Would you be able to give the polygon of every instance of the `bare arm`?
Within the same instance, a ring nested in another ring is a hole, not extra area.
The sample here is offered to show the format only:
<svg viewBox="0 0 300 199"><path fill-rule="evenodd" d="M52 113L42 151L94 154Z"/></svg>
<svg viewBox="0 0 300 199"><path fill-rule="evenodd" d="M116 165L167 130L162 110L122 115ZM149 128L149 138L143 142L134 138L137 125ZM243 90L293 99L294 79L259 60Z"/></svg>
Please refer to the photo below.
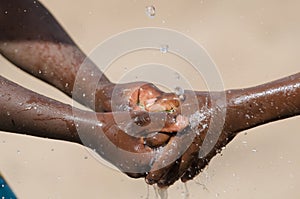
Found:
<svg viewBox="0 0 300 199"><path fill-rule="evenodd" d="M33 0L4 0L0 2L0 53L17 66L40 79L45 81L57 88L82 104L87 106L96 111L124 111L119 107L129 107L136 110L137 103L141 104L145 103L148 99L154 98L162 94L160 90L152 84L145 82L138 82L123 84L114 84L107 78L91 60L90 61L51 14L39 1ZM113 94L118 97L112 103Z"/></svg>
<svg viewBox="0 0 300 199"><path fill-rule="evenodd" d="M179 130L174 117L165 113L153 113L152 121L151 125L148 124L149 120L149 115L145 112L132 112L132 119L128 117L128 112L112 113L98 113L80 110L38 94L24 88L0 76L0 130L17 133L41 137L67 141L78 143L89 147L93 149L106 159L116 166L122 171L128 173L136 173L130 176L138 177L143 176L145 172L149 171L151 164L155 157L154 150L149 147L145 144L145 139L139 133L141 132L147 134L159 131L170 131L170 129ZM137 129L135 124L137 124L141 127ZM130 136L132 132L137 136ZM124 129L120 125L124 123ZM118 117L117 122L114 117ZM128 130L127 134L123 130ZM164 125L156 125L160 123Z"/></svg>
<svg viewBox="0 0 300 199"><path fill-rule="evenodd" d="M176 146L180 146L185 138L185 134L178 134L170 139L170 141L164 149L163 154L159 160L154 164L153 168L160 168L159 170L153 169L146 177L148 183L152 184L156 183L162 187L168 186L174 183L179 177L184 182L193 178L201 172L201 170L207 166L211 159L241 131L271 122L290 117L300 115L300 73L298 73L278 80L254 87L245 89L231 90L226 91L226 106L227 111L225 117L225 124L220 133L209 130L209 125L220 125L216 123L210 123L211 117L215 117L216 113L220 110L220 107L211 107L212 99L210 94L218 96L217 92L207 93L209 92L195 92L197 98L193 98L193 95L190 95L191 91L186 92L186 100L181 106L193 106L196 102L200 108L207 107L202 110L207 110L203 114L207 116L199 125L199 129L203 128L203 124L207 124L207 128L203 130L197 135L189 147L177 161L165 167L161 167L163 161L171 162L167 159L175 157L168 155L168 151L175 151L174 154L176 154ZM203 149L204 140L209 136L208 143L215 144L204 155L199 157L199 150ZM216 142L209 139L215 137L214 134L218 136ZM187 133L194 130L191 128Z"/></svg>
<svg viewBox="0 0 300 199"><path fill-rule="evenodd" d="M83 93L88 94L95 92L95 84L103 86L111 83L108 79L98 68L92 61L86 61L84 66L80 69L81 65L86 58L86 56L64 30L51 14L39 1L27 0L3 0L0 4L0 53L20 68L37 77L51 84L68 95L73 97L80 102L92 108L95 103L90 95L83 99ZM79 79L86 78L87 81L96 83L92 84L83 81L77 81L78 86L83 91L80 93L72 94L73 87L77 74ZM97 109L102 109L100 102ZM80 70L80 74L77 73ZM100 76L100 81L98 82Z"/></svg>
<svg viewBox="0 0 300 199"><path fill-rule="evenodd" d="M227 98L228 102L227 107L227 113L225 131L235 132L239 132L243 130L274 121L298 115L300 114L300 73L298 73L293 75L265 84L245 89L231 90L227 91Z"/></svg>

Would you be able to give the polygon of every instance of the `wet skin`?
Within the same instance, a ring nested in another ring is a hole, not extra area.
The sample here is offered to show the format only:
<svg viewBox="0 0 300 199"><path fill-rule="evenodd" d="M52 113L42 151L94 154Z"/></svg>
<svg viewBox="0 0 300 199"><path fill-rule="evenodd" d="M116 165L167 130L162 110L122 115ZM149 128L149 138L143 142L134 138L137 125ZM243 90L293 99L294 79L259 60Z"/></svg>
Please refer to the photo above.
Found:
<svg viewBox="0 0 300 199"><path fill-rule="evenodd" d="M300 113L300 73L255 87L225 91L226 99L224 104L217 104L217 106L212 106L222 93L214 92L199 92L185 91L186 100L180 106L196 106L192 103L196 103L202 111L205 116L198 127L201 133L193 135L196 137L186 151L175 161L170 161L167 159L174 159L174 154L170 156L168 152L171 150L176 151L176 148L184 144L187 140L184 136L191 131L197 132L197 129L187 128L182 131L185 133L179 133L175 136L171 138L167 145L164 149L160 159L155 162L150 173L146 177L146 181L150 184L156 183L161 187L169 186L179 179L185 182L192 179L201 172L203 168L208 165L209 161L241 131L271 122L299 115ZM199 156L199 151L208 146L203 146L204 142L208 138L208 144L211 140L214 145ZM223 118L225 120L220 132L215 132L214 127L221 123ZM172 163L158 170L155 169L162 167L163 162L170 162ZM218 116L222 115L220 112L224 112L224 118ZM197 97L197 100L194 100L194 93ZM193 112L187 114L193 116ZM211 122L211 118L214 118L214 122ZM202 127L206 124L205 128Z"/></svg>
<svg viewBox="0 0 300 199"><path fill-rule="evenodd" d="M143 134L149 134L159 132L169 132L174 130L179 131L185 127L177 124L176 119L176 115L169 114L161 112L151 113L151 118L148 112L137 111L131 112L98 113L89 111L83 111L33 92L18 85L0 76L0 105L1 109L0 114L0 130L23 134L68 141L83 144L93 149L104 158L114 164L123 172L129 173L133 176L144 176L146 172L149 172L151 164L155 159L156 154L160 150L155 150L145 144L151 137L147 138L140 136ZM129 152L124 155L123 151ZM125 132L130 132L133 136ZM126 125L122 126L123 122Z"/></svg>
<svg viewBox="0 0 300 199"><path fill-rule="evenodd" d="M89 60L48 11L38 1L26 0L2 0L0 4L0 35L0 51L3 56L22 69L54 86L74 99L96 111L125 111L141 110L140 105L147 107L146 111L161 111L174 109L176 113L172 117L178 119L176 114L180 114L183 107L199 107L205 116L198 128L189 126L179 133L174 133L179 127L170 122L164 130L168 132L156 134L152 138L138 139L127 134L121 129L111 130L115 123L111 113L97 114L97 121L89 113L78 111L81 116L75 119L71 112L71 107L44 97L37 97L35 102L41 109L49 112L46 120L35 120L41 117L35 109L26 110L27 106L33 103L27 97L34 94L29 91L25 91L1 77L1 81L6 85L1 87L6 95L1 96L1 102L11 109L2 109L0 114L3 119L2 128L4 130L81 143L78 136L73 129L76 121L81 122L88 132L93 132L90 127L99 123L98 119L109 126L104 134L118 146L127 150L142 153L146 151L152 151L159 146L163 146L161 155L155 160L153 166L149 168L150 157L145 159L140 166L152 170L146 177L146 181L151 184L156 183L162 187L171 185L180 178L183 182L191 179L199 173L217 153L224 146L240 131L273 121L299 115L299 73L289 77L267 84L247 89L230 90L225 92L226 101L218 107L212 105L220 93L196 92L196 100L193 91L185 91L185 100L181 101L176 95L163 93L152 84L143 82L130 83L121 85L112 83L98 68L93 62ZM224 112L226 106L225 122L217 137L217 141L212 150L208 151L203 157L198 158L199 149L208 135L216 133L207 131L213 125L217 125L217 118L212 124L210 119ZM18 102L9 100L9 95L15 95L17 100L21 93L24 99L18 103L25 103L17 107ZM187 150L182 152L183 156L174 155L179 146L190 143L186 146ZM196 113L191 111L182 114L187 120ZM155 132L160 129L145 126L148 133ZM7 114L8 110L12 116L19 118L11 121ZM135 177L143 176L147 173L138 173ZM109 149L98 149L98 154L102 152ZM161 116L161 112L157 114L157 122ZM110 157L106 157L110 161L116 161ZM8 84L11 90L6 90ZM113 163L121 165L118 161ZM167 154L171 150L173 154ZM56 120L50 118L61 118ZM165 161L171 163L166 165Z"/></svg>

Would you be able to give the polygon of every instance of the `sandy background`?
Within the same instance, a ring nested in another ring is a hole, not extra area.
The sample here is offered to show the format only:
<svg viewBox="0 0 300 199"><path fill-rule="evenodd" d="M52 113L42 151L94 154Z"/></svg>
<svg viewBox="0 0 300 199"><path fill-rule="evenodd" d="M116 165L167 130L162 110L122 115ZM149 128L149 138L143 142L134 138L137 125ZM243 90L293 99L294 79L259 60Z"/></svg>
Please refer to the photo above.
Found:
<svg viewBox="0 0 300 199"><path fill-rule="evenodd" d="M89 0L85 1L73 0L56 1L42 0L72 37L86 53L90 53L98 44L114 34L133 28L152 26L170 28L184 33L203 45L217 65L221 74L226 88L248 87L299 72L300 68L299 54L300 50L300 16L299 11L300 1L259 0L245 1L230 0L150 1L134 0L130 1L113 0L109 1ZM147 198L148 188L142 179L134 180L96 161L84 147L74 144L0 132L0 170L20 198ZM299 198L300 173L299 142L299 116L253 129L241 134L224 150L223 155L215 158L204 172L193 181L186 184L191 198L243 198L248 199L267 198ZM17 69L0 56L0 71L2 75L40 93L67 103L72 103L64 94ZM119 69L151 61L166 63L184 71L185 63L168 55L163 57L154 53L150 56L130 55L118 61L106 72L111 79L117 80L124 71ZM169 198L184 198L185 189L182 183L177 183L169 189ZM156 15L153 19L144 14L147 5L156 5ZM153 189L149 187L149 198L156 198Z"/></svg>

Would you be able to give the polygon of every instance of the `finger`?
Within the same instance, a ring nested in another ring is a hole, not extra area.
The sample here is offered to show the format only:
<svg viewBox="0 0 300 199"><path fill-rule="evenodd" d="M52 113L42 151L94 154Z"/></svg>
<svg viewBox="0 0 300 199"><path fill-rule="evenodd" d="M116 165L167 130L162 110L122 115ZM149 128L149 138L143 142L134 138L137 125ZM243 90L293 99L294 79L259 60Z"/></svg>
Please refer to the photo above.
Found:
<svg viewBox="0 0 300 199"><path fill-rule="evenodd" d="M145 141L146 145L152 148L157 148L157 147L165 145L170 139L171 135L171 134L162 133L158 133L156 134L151 137L149 137L145 138Z"/></svg>
<svg viewBox="0 0 300 199"><path fill-rule="evenodd" d="M144 105L146 110L152 112L166 111L175 110L180 106L180 99L176 94L172 93L165 93L156 98L147 100Z"/></svg>
<svg viewBox="0 0 300 199"><path fill-rule="evenodd" d="M161 188L164 188L169 186L175 183L180 177L178 174L178 173L180 166L181 158L177 160L176 160L174 164L172 166L162 177L157 183L157 186Z"/></svg>
<svg viewBox="0 0 300 199"><path fill-rule="evenodd" d="M183 175L181 178L182 183L183 182L186 182L193 179L194 177L198 175L207 164L206 162L205 164L205 159L199 159L198 161L194 161L190 167Z"/></svg>
<svg viewBox="0 0 300 199"><path fill-rule="evenodd" d="M204 157L203 158L195 157L195 160L193 164L182 177L181 179L184 183L185 182L192 179L200 173L209 163L212 158L216 156L215 155L221 152L222 147L226 145L230 140L225 135L227 134L222 134L222 137L221 135L218 142L215 146L213 150L212 150Z"/></svg>
<svg viewBox="0 0 300 199"><path fill-rule="evenodd" d="M167 145L163 148L161 152L155 161L152 167L150 173L145 177L148 181L153 183L157 183L169 169L169 167L168 166L174 163L186 150L194 138L194 136L191 136L191 130L188 126L180 132L178 132L176 136L172 137L171 138Z"/></svg>
<svg viewBox="0 0 300 199"><path fill-rule="evenodd" d="M172 163L160 169L153 171L151 171L146 175L145 180L147 184L152 185L156 183L160 180L160 178L164 176L168 171L169 170L173 167L174 163Z"/></svg>
<svg viewBox="0 0 300 199"><path fill-rule="evenodd" d="M135 110L145 110L146 102L151 99L153 100L154 99L159 96L163 94L163 92L157 88L157 87L152 84L144 82L139 82L135 83L130 83L134 85L134 88L130 94L129 101L130 107L132 107L134 111Z"/></svg>
<svg viewBox="0 0 300 199"><path fill-rule="evenodd" d="M170 173L170 172L162 177L160 179L158 183L159 186L169 186L173 184L185 173L195 160L196 157L197 159L199 148L196 143L198 143L199 138L197 137L196 137L193 142L185 152L181 158L180 162L178 163L178 167L176 171L177 172Z"/></svg>
<svg viewBox="0 0 300 199"><path fill-rule="evenodd" d="M121 129L133 136L146 136L152 133L159 132L170 132L168 133L180 131L188 125L188 121L187 118L180 116L175 115L177 114L170 114L162 112L153 113L143 112L132 112L131 115L132 119L130 121L118 122ZM125 116L123 120L126 120Z"/></svg>
<svg viewBox="0 0 300 199"><path fill-rule="evenodd" d="M179 142L178 137L171 137L170 141L169 142L163 149L163 150L158 158L154 163L149 173L146 177L146 182L149 184L153 184L157 183L172 166L176 159L178 159L177 154L172 152L177 148L175 147Z"/></svg>

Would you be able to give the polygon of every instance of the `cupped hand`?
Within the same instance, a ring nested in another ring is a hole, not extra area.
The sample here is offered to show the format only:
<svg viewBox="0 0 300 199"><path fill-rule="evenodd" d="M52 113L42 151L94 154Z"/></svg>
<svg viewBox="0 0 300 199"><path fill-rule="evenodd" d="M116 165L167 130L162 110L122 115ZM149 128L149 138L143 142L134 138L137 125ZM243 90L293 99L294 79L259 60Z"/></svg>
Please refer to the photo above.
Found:
<svg viewBox="0 0 300 199"><path fill-rule="evenodd" d="M114 84L109 83L105 85L99 86L95 96L96 100L95 107L96 111L114 112L125 111L138 111L157 112L161 111L164 112L168 111L169 112L179 106L178 98L170 96L161 98L161 96L170 95L165 93L159 89L153 84L145 82L132 82L134 83ZM158 133L146 139L147 145L153 147L158 147L165 144L170 138L170 134L166 133ZM171 129L171 126L168 130L168 132L177 132L177 128ZM180 121L180 118L177 119Z"/></svg>
<svg viewBox="0 0 300 199"><path fill-rule="evenodd" d="M168 109L172 108L168 105L172 104L172 106L178 106L177 101L171 98L165 99L169 102L161 102L161 105L153 106L159 97L165 93L159 89L151 83L143 82L132 82L134 83L114 84L108 84L100 86L99 87L96 93L96 111L114 112L118 111L141 110L154 112L153 111L159 111L163 109ZM149 108L152 107L152 110ZM160 109L158 110L158 106Z"/></svg>
<svg viewBox="0 0 300 199"><path fill-rule="evenodd" d="M92 114L83 115L85 114L80 113L82 119L76 121L77 130L84 145L92 149L105 159L114 165L122 171L132 177L140 177L145 175L150 169L160 149L155 149L148 146L146 140L157 134L157 132L162 132L169 133L174 130L179 131L185 127L182 123L178 123L177 115L162 112L152 113L141 111L132 112L96 113L97 120ZM164 143L158 143L161 145Z"/></svg>
<svg viewBox="0 0 300 199"><path fill-rule="evenodd" d="M171 185L179 179L185 182L186 181L196 176L208 163L225 144L229 141L227 135L218 124L222 124L221 120L225 119L222 113L222 106L216 106L212 104L211 95L207 92L201 92L185 91L185 100L181 102L180 107L176 111L180 113L190 123L186 128L179 132L169 140L167 145L165 146L153 165L151 170L146 177L146 182L149 184L156 184L160 187L165 187ZM170 95L165 97L170 99Z"/></svg>

